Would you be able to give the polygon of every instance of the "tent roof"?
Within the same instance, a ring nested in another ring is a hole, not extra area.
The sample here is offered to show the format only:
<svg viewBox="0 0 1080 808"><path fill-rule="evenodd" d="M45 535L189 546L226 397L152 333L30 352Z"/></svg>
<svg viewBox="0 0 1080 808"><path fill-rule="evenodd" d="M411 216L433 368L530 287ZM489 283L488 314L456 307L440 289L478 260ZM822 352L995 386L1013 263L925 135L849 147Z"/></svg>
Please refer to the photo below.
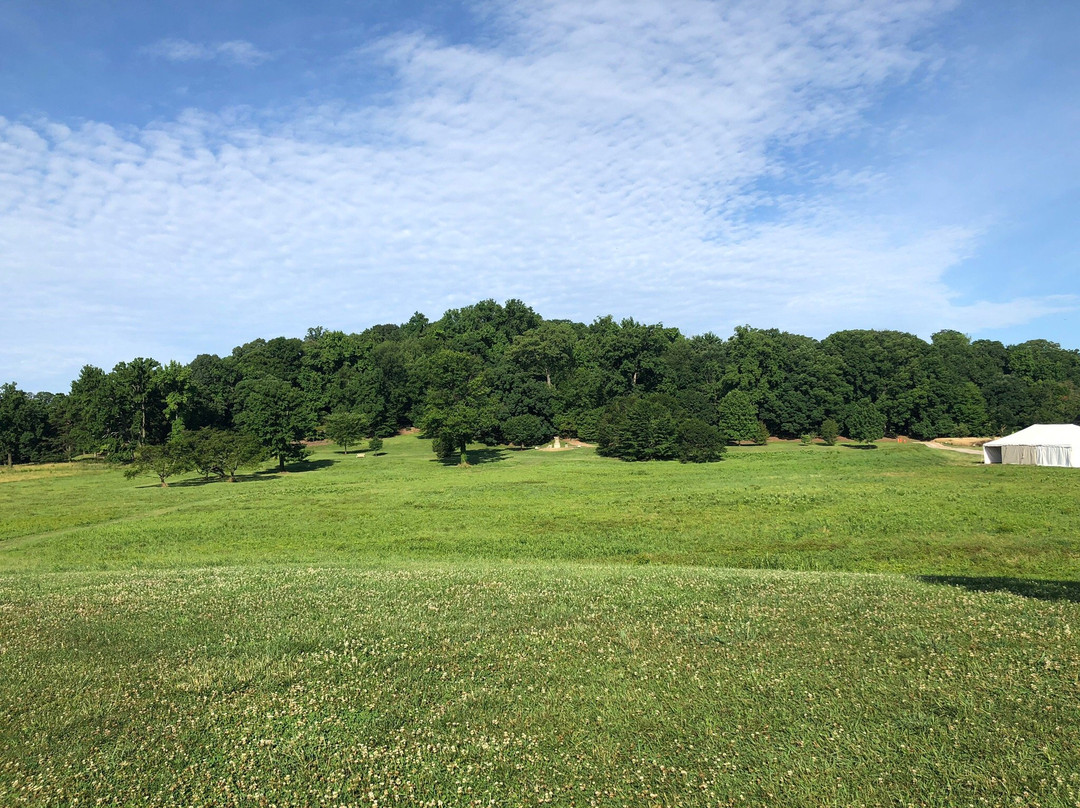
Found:
<svg viewBox="0 0 1080 808"><path fill-rule="evenodd" d="M1013 445L1034 445L1080 447L1080 426L1073 424L1036 424L1005 437L983 444L991 447Z"/></svg>

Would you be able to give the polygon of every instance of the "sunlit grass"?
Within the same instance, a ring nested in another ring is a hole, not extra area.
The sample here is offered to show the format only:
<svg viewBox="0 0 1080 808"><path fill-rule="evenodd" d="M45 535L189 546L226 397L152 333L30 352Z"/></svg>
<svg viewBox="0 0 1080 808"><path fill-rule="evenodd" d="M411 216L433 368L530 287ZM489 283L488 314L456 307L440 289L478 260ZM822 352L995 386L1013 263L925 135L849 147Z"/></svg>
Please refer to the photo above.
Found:
<svg viewBox="0 0 1080 808"><path fill-rule="evenodd" d="M881 576L612 567L414 565L402 570L270 569L20 576L0 581L5 629L0 660L0 804L138 803L143 804L396 804L725 805L973 804L1072 805L1080 794L1080 645L1075 634L1080 606L1067 600L1049 602Z"/></svg>
<svg viewBox="0 0 1080 808"><path fill-rule="evenodd" d="M467 470L438 463L423 440L405 436L387 441L385 456L358 458L325 448L284 476L261 470L234 484L185 479L164 488L94 463L12 469L0 485L0 805L1005 805L1076 806L1080 797L1080 548L1079 477L1070 470L980 466L969 456L884 444L874 451L791 444L735 448L725 461L707 466L621 463L582 449L559 453L477 450Z"/></svg>
<svg viewBox="0 0 1080 808"><path fill-rule="evenodd" d="M887 443L874 450L789 444L734 448L723 462L704 465L669 463L632 464L599 457L587 449L558 453L485 449L471 453L476 465L465 470L435 462L427 441L403 436L387 441L385 456L359 458L324 448L290 474L258 473L232 484L188 478L161 489L150 476L132 484L116 471L86 465L77 473L0 484L0 569L72 570L280 563L395 564L405 560L569 560L593 563L638 563L1080 579L1080 475L1073 470L982 466L975 457Z"/></svg>

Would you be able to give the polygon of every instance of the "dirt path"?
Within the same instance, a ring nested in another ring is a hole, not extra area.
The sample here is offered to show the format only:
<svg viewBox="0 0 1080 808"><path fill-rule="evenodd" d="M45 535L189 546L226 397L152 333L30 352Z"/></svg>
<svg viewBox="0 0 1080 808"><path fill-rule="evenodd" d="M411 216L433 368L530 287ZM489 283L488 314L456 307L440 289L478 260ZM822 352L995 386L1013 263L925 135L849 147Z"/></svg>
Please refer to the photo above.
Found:
<svg viewBox="0 0 1080 808"><path fill-rule="evenodd" d="M976 455L982 455L982 450L950 446L939 443L935 441L922 441L922 445L935 449L951 451L967 454Z"/></svg>

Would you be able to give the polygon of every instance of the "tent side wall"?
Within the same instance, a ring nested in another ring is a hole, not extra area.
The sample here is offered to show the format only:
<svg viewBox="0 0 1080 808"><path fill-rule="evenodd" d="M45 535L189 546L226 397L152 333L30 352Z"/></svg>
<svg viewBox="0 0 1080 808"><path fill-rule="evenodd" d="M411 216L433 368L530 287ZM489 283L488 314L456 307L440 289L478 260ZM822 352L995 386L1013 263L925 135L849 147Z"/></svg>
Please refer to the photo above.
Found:
<svg viewBox="0 0 1080 808"><path fill-rule="evenodd" d="M1029 465L1039 465L1039 447L1031 445L1006 445L1001 447L1002 463L1006 464Z"/></svg>
<svg viewBox="0 0 1080 808"><path fill-rule="evenodd" d="M1039 446L1038 451L1038 465L1042 466L1063 467L1080 467L1080 456L1074 447L1068 446Z"/></svg>
<svg viewBox="0 0 1080 808"><path fill-rule="evenodd" d="M998 464L1002 463L1002 456L1001 447L997 446L988 446L984 445L983 450L984 464Z"/></svg>

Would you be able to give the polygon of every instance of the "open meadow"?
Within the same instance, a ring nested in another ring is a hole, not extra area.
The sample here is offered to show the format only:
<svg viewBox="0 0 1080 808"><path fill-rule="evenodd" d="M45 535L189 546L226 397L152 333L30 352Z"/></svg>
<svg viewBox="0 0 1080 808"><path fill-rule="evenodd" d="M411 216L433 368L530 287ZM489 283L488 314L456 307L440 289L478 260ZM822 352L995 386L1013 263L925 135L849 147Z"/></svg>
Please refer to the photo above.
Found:
<svg viewBox="0 0 1080 808"><path fill-rule="evenodd" d="M288 473L254 472L234 484L185 477L162 489L152 476L126 481L116 469L89 463L0 470L0 804L455 805L1080 805L1080 474L1070 470L981 465L975 456L888 443L873 450L787 443L733 448L719 464L623 463L584 449L556 452L476 449L469 469L435 461L426 440L405 436L386 440L384 455L359 458L324 446Z"/></svg>

